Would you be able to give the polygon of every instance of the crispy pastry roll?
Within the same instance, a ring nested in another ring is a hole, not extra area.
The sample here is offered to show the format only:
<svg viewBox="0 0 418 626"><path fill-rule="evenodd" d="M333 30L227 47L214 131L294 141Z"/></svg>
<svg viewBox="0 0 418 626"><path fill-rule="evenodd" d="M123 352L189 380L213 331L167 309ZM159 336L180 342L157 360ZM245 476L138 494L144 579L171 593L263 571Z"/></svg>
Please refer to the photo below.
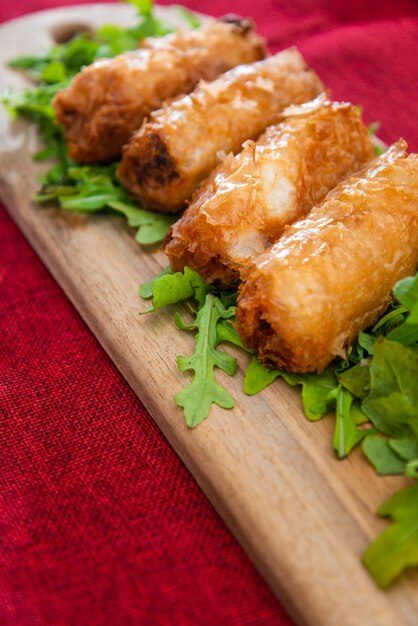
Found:
<svg viewBox="0 0 418 626"><path fill-rule="evenodd" d="M185 32L179 32L160 38L150 38L143 41L140 49L109 59L100 60L82 70L73 80L70 85L56 96L53 102L58 122L63 126L70 149L70 156L79 163L86 163L105 160L118 155L131 134L141 126L144 118L152 111L160 107L165 100L191 91L201 78L211 81L225 71L239 64L252 62L265 57L265 41L253 32L249 20L226 18L230 21L212 21L198 29Z"/></svg>
<svg viewBox="0 0 418 626"><path fill-rule="evenodd" d="M361 330L374 323L390 302L392 289L396 281L415 272L418 265L418 154L406 155L406 142L400 141L362 170L337 186L318 207L314 208L307 217L291 226L274 246L259 257L241 289L237 311L238 329L245 344L253 349L263 362L294 372L322 371L335 356L345 357L347 347Z"/></svg>
<svg viewBox="0 0 418 626"><path fill-rule="evenodd" d="M342 177L355 171L373 156L373 148L366 129L356 108L347 103L330 102L324 95L303 105L290 107L285 111L282 123L269 127L256 143L249 141L237 156L229 155L225 160L200 187L182 218L173 226L165 242L165 251L174 270L179 270L187 266L197 269L209 282L217 281L225 285L232 285L245 277L254 259L279 238L285 227L308 212L314 204L320 202Z"/></svg>
<svg viewBox="0 0 418 626"><path fill-rule="evenodd" d="M244 140L257 137L265 128L276 120L285 107L292 103L301 103L311 99L325 89L314 70L309 70L297 49L289 49L258 63L238 67L226 73L212 83L202 82L190 95L182 97L153 114L150 121L144 124L125 147L119 173L122 183L148 207L165 212L174 212L181 209L200 183L217 164L219 151L238 152Z"/></svg>

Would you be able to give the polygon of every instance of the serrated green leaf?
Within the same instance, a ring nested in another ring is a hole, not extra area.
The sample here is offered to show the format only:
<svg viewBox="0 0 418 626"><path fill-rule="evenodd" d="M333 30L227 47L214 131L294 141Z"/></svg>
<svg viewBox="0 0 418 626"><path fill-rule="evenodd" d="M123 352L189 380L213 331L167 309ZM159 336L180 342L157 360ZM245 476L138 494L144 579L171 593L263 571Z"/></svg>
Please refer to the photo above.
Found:
<svg viewBox="0 0 418 626"><path fill-rule="evenodd" d="M364 440L362 447L364 454L379 475L390 475L403 474L405 470L405 461L402 460L391 447L388 440L382 437L375 435L373 435Z"/></svg>
<svg viewBox="0 0 418 626"><path fill-rule="evenodd" d="M167 267L159 273L150 281L146 283L141 284L139 288L139 294L142 299L148 299L152 298L153 294L153 286L154 282L160 278L165 275L172 274L174 273L171 267Z"/></svg>
<svg viewBox="0 0 418 626"><path fill-rule="evenodd" d="M397 283L393 290L396 297L403 307L408 313L404 320L387 334L387 339L401 344L407 346L418 342L418 273L417 275L405 278Z"/></svg>
<svg viewBox="0 0 418 626"><path fill-rule="evenodd" d="M173 219L167 216L158 215L154 214L153 217L150 217L150 221L140 226L135 237L136 241L142 245L154 245L161 242L165 237L170 227L173 223Z"/></svg>
<svg viewBox="0 0 418 626"><path fill-rule="evenodd" d="M360 363L353 367L344 371L337 376L339 382L342 386L353 394L356 398L364 399L368 394L370 387L370 376L369 365L364 365Z"/></svg>
<svg viewBox="0 0 418 626"><path fill-rule="evenodd" d="M166 273L162 275L158 275L151 283L154 310L185 300L189 298L199 296L203 292L207 293L208 287L204 280L197 272L186 267L184 272Z"/></svg>
<svg viewBox="0 0 418 626"><path fill-rule="evenodd" d="M235 327L231 323L230 321L222 319L217 324L217 333L218 343L227 342L244 349L242 341Z"/></svg>
<svg viewBox="0 0 418 626"><path fill-rule="evenodd" d="M255 395L272 383L280 376L290 385L302 385L302 399L304 411L307 418L312 421L319 420L331 410L335 405L335 394L338 386L334 372L334 368L330 367L320 374L292 374L280 370L269 368L261 364L255 356L247 368L244 379L244 392L248 395Z"/></svg>
<svg viewBox="0 0 418 626"><path fill-rule="evenodd" d="M358 443L363 439L370 436L373 431L369 429L357 429L356 422L352 414L352 406L354 399L353 395L343 387L339 386L336 399L336 417L333 441L334 451L340 459L345 458Z"/></svg>
<svg viewBox="0 0 418 626"><path fill-rule="evenodd" d="M217 331L218 320L232 318L236 308L225 309L220 300L212 294L208 294L204 304L198 312L195 325L198 331L196 338L196 345L194 353L189 356L180 356L177 360L180 371L192 370L194 374L193 382L175 396L175 402L183 408L187 426L193 428L200 424L207 416L213 403L223 408L228 409L234 407L234 401L230 393L216 381L213 368L217 367L229 375L234 375L237 363L235 358L226 353L216 349L219 342Z"/></svg>
<svg viewBox="0 0 418 626"><path fill-rule="evenodd" d="M42 203L56 201L62 209L80 212L94 212L109 208L124 213L137 229L136 240L143 245L154 245L162 240L176 216L159 215L134 207L116 179L116 163L109 166L79 166L71 162L62 131L54 121L55 114L52 104L53 97L68 85L69 81L85 66L104 56L111 56L134 49L144 36L162 36L174 30L154 15L152 0L127 0L137 7L140 15L139 23L128 29L113 25L104 25L94 33L80 33L64 44L55 45L49 50L38 55L31 55L10 61L9 66L28 72L39 84L35 87L16 94L6 90L1 101L13 117L25 116L37 123L46 147L35 156L36 160L53 159L57 161L43 177L41 190L35 195L34 200ZM74 193L68 194L68 187L75 187ZM132 209L128 212L126 206L130 203Z"/></svg>
<svg viewBox="0 0 418 626"><path fill-rule="evenodd" d="M395 494L379 508L378 514L383 517L391 517L394 523L368 546L363 556L363 563L368 569L379 586L385 588L406 568L418 565L418 484L414 485Z"/></svg>
<svg viewBox="0 0 418 626"><path fill-rule="evenodd" d="M260 392L275 381L281 374L281 371L276 369L265 367L254 355L245 372L244 381L244 393L247 395L254 395Z"/></svg>
<svg viewBox="0 0 418 626"><path fill-rule="evenodd" d="M405 475L409 478L417 479L418 477L418 458L411 460L407 462L405 471Z"/></svg>
<svg viewBox="0 0 418 626"><path fill-rule="evenodd" d="M411 432L418 433L418 354L411 350L397 343L380 338L374 345L374 355L370 368L370 392L367 398L363 400L362 409L377 429L386 434L397 437L408 436Z"/></svg>
<svg viewBox="0 0 418 626"><path fill-rule="evenodd" d="M367 423L371 424L369 419L362 410L360 401L358 399L354 399L351 408L351 416L357 426L366 424Z"/></svg>
<svg viewBox="0 0 418 626"><path fill-rule="evenodd" d="M372 333L376 335L385 335L404 321L407 308L403 306L398 304L397 305L391 304L387 312L376 322L372 329Z"/></svg>
<svg viewBox="0 0 418 626"><path fill-rule="evenodd" d="M361 347L370 355L374 354L373 353L374 348L375 338L374 336L368 333L364 332L360 332L358 338L358 342Z"/></svg>
<svg viewBox="0 0 418 626"><path fill-rule="evenodd" d="M407 438L401 439L390 439L388 443L391 449L402 459L406 461L411 461L418 458L418 442L416 437L412 436Z"/></svg>
<svg viewBox="0 0 418 626"><path fill-rule="evenodd" d="M164 215L143 209L139 206L125 200L113 200L107 204L113 209L124 215L128 222L128 226L134 228L139 227L135 238L137 242L143 245L152 245L161 242L165 237L170 226L178 219L178 215Z"/></svg>
<svg viewBox="0 0 418 626"><path fill-rule="evenodd" d="M407 308L410 314L409 321L412 324L418 324L418 273L414 276L408 277L397 282L393 290L394 294L399 302L406 308Z"/></svg>

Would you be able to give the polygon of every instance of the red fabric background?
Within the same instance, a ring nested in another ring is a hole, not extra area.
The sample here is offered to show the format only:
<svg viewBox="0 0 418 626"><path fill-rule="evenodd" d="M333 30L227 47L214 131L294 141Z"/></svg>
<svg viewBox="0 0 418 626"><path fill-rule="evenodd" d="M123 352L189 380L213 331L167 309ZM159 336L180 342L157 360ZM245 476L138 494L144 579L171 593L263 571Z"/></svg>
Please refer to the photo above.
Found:
<svg viewBox="0 0 418 626"><path fill-rule="evenodd" d="M1 400L0 439L0 623L7 625L168 625L288 625L288 618L141 405L10 219L0 207L0 345ZM216 15L232 11L253 16L274 50L296 43L338 98L346 98L363 105L367 121L382 121L381 138L390 142L402 135L417 149L416 115L418 96L418 4L412 0L286 0L211 2L188 0L186 5ZM74 3L70 0L0 0L0 21L35 10Z"/></svg>

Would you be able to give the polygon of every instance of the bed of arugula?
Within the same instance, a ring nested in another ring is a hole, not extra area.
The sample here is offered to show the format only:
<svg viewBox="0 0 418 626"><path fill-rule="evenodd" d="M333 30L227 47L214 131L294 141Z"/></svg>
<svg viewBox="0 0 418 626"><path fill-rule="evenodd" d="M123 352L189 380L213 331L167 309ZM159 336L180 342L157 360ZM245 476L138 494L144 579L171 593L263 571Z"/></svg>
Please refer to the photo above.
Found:
<svg viewBox="0 0 418 626"><path fill-rule="evenodd" d="M301 386L303 409L308 420L317 421L333 410L335 417L333 447L338 458L344 459L358 444L379 475L400 474L410 479L411 485L396 493L378 509L378 515L392 518L392 523L364 552L363 561L380 587L387 587L406 567L418 566L418 382L418 274L396 283L393 303L373 328L361 333L344 360L337 359L322 374L292 374L264 367L250 354L244 380L244 392L250 396L260 392L280 377L289 384ZM51 102L54 95L65 86L81 68L99 58L112 56L136 48L139 40L146 36L162 36L173 30L154 14L151 0L128 0L139 9L138 25L128 29L112 25L103 26L93 34L77 34L69 41L39 55L22 57L11 61L9 66L24 71L33 81L33 86L19 93L10 91L2 95L2 102L13 117L24 116L38 124L45 148L33 156L36 161L53 160L53 166L40 179L40 190L34 200L39 203L56 203L64 210L83 212L116 212L125 216L130 227L137 229L136 240L146 246L158 244L177 217L156 214L142 209L123 189L115 175L117 164L80 166L70 160L61 130L55 123ZM235 402L229 391L215 379L216 367L232 377L238 367L236 358L217 347L226 342L245 351L234 325L236 293L219 292L198 274L187 267L183 273L165 270L139 289L141 297L152 302L145 312L150 313L163 307L186 301L191 321L185 322L177 310L173 320L178 329L195 334L194 354L177 357L179 370L192 372L192 381L175 396L175 401L183 410L187 425L194 428L208 416L212 403L231 410ZM198 27L199 21L195 15L180 6L176 9L190 27Z"/></svg>

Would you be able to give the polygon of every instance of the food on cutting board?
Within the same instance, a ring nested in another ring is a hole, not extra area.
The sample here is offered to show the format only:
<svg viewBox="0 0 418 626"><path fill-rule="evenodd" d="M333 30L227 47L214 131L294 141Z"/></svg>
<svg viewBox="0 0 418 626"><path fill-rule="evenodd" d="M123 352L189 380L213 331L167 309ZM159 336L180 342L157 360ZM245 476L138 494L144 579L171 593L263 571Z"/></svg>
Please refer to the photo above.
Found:
<svg viewBox="0 0 418 626"><path fill-rule="evenodd" d="M213 21L196 29L143 40L139 49L122 54L110 59L102 59L83 69L65 90L58 93L53 102L57 121L64 129L71 158L82 164L105 160L117 156L132 133L140 127L145 117L152 111L159 108L166 100L191 91L201 79L212 80L233 66L265 58L265 41L253 32L252 25L248 20L228 18L227 22Z"/></svg>
<svg viewBox="0 0 418 626"><path fill-rule="evenodd" d="M173 32L146 4L140 7L140 23L125 30L112 24L36 55L14 60L12 67L26 71L38 84L20 93L7 92L2 99L12 114L26 116L39 125L46 148L34 157L38 160L56 159L45 175L36 202L59 203L62 209L87 212L116 211L126 216L129 226L139 228L136 238L142 245L159 243L200 183L188 209L166 239L165 248L175 270L166 269L139 290L143 298L153 298L149 311L192 298L187 322L175 313L176 327L195 334L195 353L177 358L179 370L193 372L192 380L174 397L190 428L205 420L213 404L232 409L235 399L215 378L216 367L232 377L237 368L237 358L217 348L223 341L243 349L242 339L255 352L245 374L243 389L247 395L255 395L279 377L291 385L302 385L302 403L307 419L315 421L335 410L333 445L337 458L345 458L361 441L363 452L379 474L400 474L416 480L418 473L417 396L418 360L418 275L409 277L418 267L418 155L406 153L406 142L400 141L374 161L365 164L373 151L358 111L351 105L316 97L326 89L295 48L265 59L264 40L253 32L250 21L232 17L200 26L197 16L180 9L194 30L146 40ZM362 559L378 584L384 588L407 567L418 565L415 525L417 513L417 483L395 495L378 510L396 521L367 548ZM230 287L243 280L238 306ZM371 141L380 152L386 147L368 129ZM133 195L154 211L140 207ZM117 161L124 144L122 165Z"/></svg>
<svg viewBox="0 0 418 626"><path fill-rule="evenodd" d="M355 171L373 157L374 149L358 109L348 103L331 102L324 94L316 99L299 106L291 106L284 112L281 123L269 127L256 142L248 141L241 152L235 156L231 154L216 168L196 193L181 219L170 229L163 248L174 271L178 271L187 266L196 270L210 282L216 282L226 287L234 287L248 272L254 259L279 238L287 225L302 217L317 203L345 176Z"/></svg>
<svg viewBox="0 0 418 626"><path fill-rule="evenodd" d="M238 331L244 342L264 363L293 372L321 372L336 357L345 358L348 348L362 330L374 324L390 303L392 289L397 281L415 272L418 265L418 154L407 155L405 141L399 141L386 152L332 190L322 204L312 209L309 215L289 228L274 246L258 258L240 292L237 310Z"/></svg>
<svg viewBox="0 0 418 626"><path fill-rule="evenodd" d="M250 138L255 138L269 125L276 121L285 107L293 103L302 103L315 97L324 90L324 86L314 71L308 68L297 48L292 48L250 65L241 65L227 72L211 83L203 82L190 94L178 99L152 114L150 121L145 123L124 147L122 160L118 173L123 185L147 207L164 212L174 212L184 208L186 201L202 181L218 163L220 151L235 152L240 150L244 141Z"/></svg>

